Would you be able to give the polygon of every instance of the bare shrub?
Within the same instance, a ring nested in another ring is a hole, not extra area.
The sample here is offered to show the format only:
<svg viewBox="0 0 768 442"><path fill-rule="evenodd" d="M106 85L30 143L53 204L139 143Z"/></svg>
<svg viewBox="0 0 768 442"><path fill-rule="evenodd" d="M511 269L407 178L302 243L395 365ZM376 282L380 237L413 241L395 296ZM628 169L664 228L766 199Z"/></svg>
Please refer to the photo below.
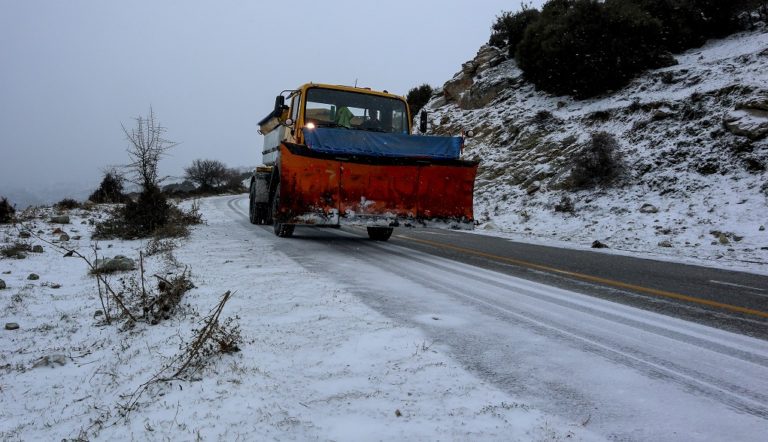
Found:
<svg viewBox="0 0 768 442"><path fill-rule="evenodd" d="M130 173L130 177L133 182L139 185L145 190L152 188L158 188L162 180L158 173L158 165L161 158L167 155L167 151L179 144L163 138L167 130L158 122L151 106L147 117L139 116L135 118L136 125L129 130L125 126L121 125L124 133L130 144L127 150L131 161L126 167Z"/></svg>
<svg viewBox="0 0 768 442"><path fill-rule="evenodd" d="M144 256L152 256L173 251L178 245L174 240L170 239L165 239L161 237L153 237L147 244L144 250Z"/></svg>
<svg viewBox="0 0 768 442"><path fill-rule="evenodd" d="M185 178L197 184L201 191L210 191L222 185L226 182L227 174L227 168L225 164L218 160L204 159L195 159L191 165L185 168Z"/></svg>
<svg viewBox="0 0 768 442"><path fill-rule="evenodd" d="M222 187L225 190L229 192L243 192L247 191L247 190L243 183L244 179L249 178L251 173L252 172L241 172L236 169L232 168L228 168L226 172L225 181Z"/></svg>
<svg viewBox="0 0 768 442"><path fill-rule="evenodd" d="M149 320L152 325L157 324L162 320L168 320L180 302L183 295L194 287L189 274L186 268L181 274L167 279L158 275L154 275L158 280L157 288L158 292L147 307L144 312L145 317Z"/></svg>
<svg viewBox="0 0 768 442"><path fill-rule="evenodd" d="M599 132L592 135L590 140L576 158L567 185L571 188L582 188L609 184L619 177L623 166L618 148L618 143L614 136L605 132Z"/></svg>
<svg viewBox="0 0 768 442"><path fill-rule="evenodd" d="M236 321L240 318L228 319L220 322L220 316L227 302L231 298L232 292L226 291L219 302L207 316L199 322L203 325L195 331L191 342L182 345L181 352L171 359L154 375L147 381L138 387L130 396L126 397L126 402L120 405L122 418L127 418L132 410L136 409L139 399L152 385L179 379L186 379L206 366L214 355L238 351L242 340L239 326Z"/></svg>

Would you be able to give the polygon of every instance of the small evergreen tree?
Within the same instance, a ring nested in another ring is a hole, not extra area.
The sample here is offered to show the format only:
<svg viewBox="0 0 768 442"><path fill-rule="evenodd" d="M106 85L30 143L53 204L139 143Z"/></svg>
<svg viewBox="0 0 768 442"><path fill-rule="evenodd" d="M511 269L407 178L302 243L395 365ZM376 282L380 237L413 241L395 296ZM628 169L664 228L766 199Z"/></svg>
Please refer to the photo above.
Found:
<svg viewBox="0 0 768 442"><path fill-rule="evenodd" d="M16 211L14 206L10 204L6 197L2 197L0 200L0 223L10 223L13 219Z"/></svg>
<svg viewBox="0 0 768 442"><path fill-rule="evenodd" d="M492 33L489 42L490 45L498 47L509 46L509 57L515 57L518 44L522 41L525 32L528 27L539 19L540 13L537 9L533 8L523 3L520 11L514 13L510 12L503 12L501 15L496 17L496 20L492 26Z"/></svg>
<svg viewBox="0 0 768 442"><path fill-rule="evenodd" d="M109 169L105 171L99 188L94 191L89 197L90 200L96 203L119 203L123 202L127 199L123 193L123 184L124 180L121 174L115 169Z"/></svg>
<svg viewBox="0 0 768 442"><path fill-rule="evenodd" d="M123 220L128 230L133 229L133 237L144 237L150 235L157 229L166 225L171 207L162 191L157 186L151 186L142 190L136 202L129 199L122 211L123 215Z"/></svg>
<svg viewBox="0 0 768 442"><path fill-rule="evenodd" d="M418 113L426 104L432 96L433 90L430 85L425 83L415 88L409 90L406 97L410 112L412 118L416 116Z"/></svg>

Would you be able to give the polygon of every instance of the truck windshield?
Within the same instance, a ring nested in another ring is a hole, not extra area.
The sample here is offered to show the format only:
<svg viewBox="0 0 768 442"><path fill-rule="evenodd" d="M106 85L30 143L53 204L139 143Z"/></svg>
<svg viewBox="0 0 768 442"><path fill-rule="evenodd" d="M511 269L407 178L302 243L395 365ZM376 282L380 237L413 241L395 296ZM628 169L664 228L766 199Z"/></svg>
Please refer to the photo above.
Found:
<svg viewBox="0 0 768 442"><path fill-rule="evenodd" d="M408 133L408 127L406 105L402 100L358 92L352 92L319 88L310 88L307 92L305 112L305 121L314 123L319 126L334 127L392 133Z"/></svg>

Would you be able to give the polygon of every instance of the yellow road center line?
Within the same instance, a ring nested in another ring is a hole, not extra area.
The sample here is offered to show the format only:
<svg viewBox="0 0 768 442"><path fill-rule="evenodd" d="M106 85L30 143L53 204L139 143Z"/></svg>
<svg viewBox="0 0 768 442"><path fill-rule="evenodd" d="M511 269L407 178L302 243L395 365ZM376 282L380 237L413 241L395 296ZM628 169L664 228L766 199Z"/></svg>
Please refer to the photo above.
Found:
<svg viewBox="0 0 768 442"><path fill-rule="evenodd" d="M761 311L681 294L632 284L576 272L569 271L549 266L529 262L522 260L492 254L480 251L452 245L444 244L428 240L414 238L408 236L396 235L400 238L444 249L449 249L498 261L506 262L520 266L563 275L582 280L619 288L627 289L657 296L680 300L739 313L768 318L768 312Z"/></svg>

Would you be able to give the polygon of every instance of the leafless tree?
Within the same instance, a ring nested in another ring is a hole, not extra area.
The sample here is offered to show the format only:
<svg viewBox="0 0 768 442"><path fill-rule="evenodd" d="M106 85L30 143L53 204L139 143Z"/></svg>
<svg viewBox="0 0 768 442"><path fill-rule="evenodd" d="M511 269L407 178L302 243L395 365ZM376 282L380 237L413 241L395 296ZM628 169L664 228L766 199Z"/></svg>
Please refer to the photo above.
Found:
<svg viewBox="0 0 768 442"><path fill-rule="evenodd" d="M225 183L228 177L228 170L224 163L218 160L202 159L196 159L190 166L185 168L185 178L199 185L201 189L213 189Z"/></svg>
<svg viewBox="0 0 768 442"><path fill-rule="evenodd" d="M158 187L162 180L158 175L158 163L168 150L179 144L168 140L163 137L167 129L158 122L151 106L147 117L139 116L135 118L136 125L129 130L121 124L123 130L130 144L127 151L132 162L126 166L131 176L131 180L135 183L142 186L145 190Z"/></svg>

